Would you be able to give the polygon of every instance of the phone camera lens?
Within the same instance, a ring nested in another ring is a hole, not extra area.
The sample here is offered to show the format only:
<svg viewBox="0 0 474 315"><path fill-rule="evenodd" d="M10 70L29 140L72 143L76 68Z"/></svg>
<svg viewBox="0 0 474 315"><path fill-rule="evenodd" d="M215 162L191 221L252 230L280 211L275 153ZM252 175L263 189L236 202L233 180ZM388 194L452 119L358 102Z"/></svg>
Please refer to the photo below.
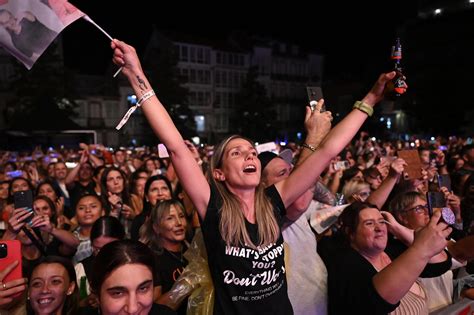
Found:
<svg viewBox="0 0 474 315"><path fill-rule="evenodd" d="M7 257L8 253L8 249L7 244L3 243L0 243L0 258L4 258Z"/></svg>

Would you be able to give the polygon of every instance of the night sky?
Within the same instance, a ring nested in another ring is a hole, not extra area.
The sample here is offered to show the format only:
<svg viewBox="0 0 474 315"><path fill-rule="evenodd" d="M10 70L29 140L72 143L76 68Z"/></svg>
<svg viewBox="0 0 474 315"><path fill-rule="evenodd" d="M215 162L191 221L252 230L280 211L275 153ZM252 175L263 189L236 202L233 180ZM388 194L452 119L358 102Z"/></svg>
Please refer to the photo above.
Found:
<svg viewBox="0 0 474 315"><path fill-rule="evenodd" d="M224 39L232 30L238 30L253 34L267 35L301 45L310 50L323 53L326 57L325 72L333 74L358 71L361 65L382 67L387 65L391 45L396 35L396 28L407 20L416 16L415 1L399 1L390 5L384 1L369 5L358 2L315 1L311 4L283 3L275 5L271 2L254 7L257 2L243 1L228 3L221 2L174 4L153 1L137 0L127 2L134 6L125 6L123 1L112 2L113 10L96 1L84 0L69 0L88 15L112 36L126 41L135 46L139 52L144 46L150 34L153 22L161 30L174 30L210 39ZM80 20L69 26L62 34L64 41L66 66L87 73L102 73L110 63L109 41L106 37L86 21ZM381 69L374 69L375 73L379 73ZM320 4L329 2L333 4Z"/></svg>
<svg viewBox="0 0 474 315"><path fill-rule="evenodd" d="M112 36L133 45L139 53L143 51L151 35L153 24L161 31L174 31L193 37L222 42L233 32L238 31L252 35L256 34L293 44L299 45L305 50L320 53L325 56L322 86L325 91L336 91L348 83L357 83L361 86L370 86L380 73L392 70L394 66L390 60L390 50L396 38L401 35L403 50L402 66L408 79L409 90L396 104L416 119L415 128L420 131L452 134L457 132L472 133L474 121L466 112L474 102L472 93L474 65L472 58L474 51L474 4L471 9L424 19L418 19L420 3L432 3L437 0L363 1L313 1L309 3L265 1L204 2L152 1L148 0L114 1L68 0L88 15ZM60 35L64 45L65 66L76 73L102 75L117 68L111 62L112 53L109 39L86 20L80 19L69 26ZM460 3L466 8L467 0L445 1L451 3ZM331 94L325 92L325 98L331 102ZM445 114L448 105L449 115ZM352 91L353 96L359 92Z"/></svg>

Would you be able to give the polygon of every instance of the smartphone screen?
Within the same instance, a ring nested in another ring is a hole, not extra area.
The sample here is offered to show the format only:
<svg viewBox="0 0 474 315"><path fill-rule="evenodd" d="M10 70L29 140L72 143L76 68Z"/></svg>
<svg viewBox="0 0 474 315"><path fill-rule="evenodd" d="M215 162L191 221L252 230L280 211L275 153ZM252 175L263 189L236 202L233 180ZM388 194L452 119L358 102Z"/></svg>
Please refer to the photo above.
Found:
<svg viewBox="0 0 474 315"><path fill-rule="evenodd" d="M11 178L14 178L19 177L23 175L23 172L20 170L15 170L17 171L6 172L6 175Z"/></svg>
<svg viewBox="0 0 474 315"><path fill-rule="evenodd" d="M158 156L161 158L169 158L169 154L164 144L158 144Z"/></svg>

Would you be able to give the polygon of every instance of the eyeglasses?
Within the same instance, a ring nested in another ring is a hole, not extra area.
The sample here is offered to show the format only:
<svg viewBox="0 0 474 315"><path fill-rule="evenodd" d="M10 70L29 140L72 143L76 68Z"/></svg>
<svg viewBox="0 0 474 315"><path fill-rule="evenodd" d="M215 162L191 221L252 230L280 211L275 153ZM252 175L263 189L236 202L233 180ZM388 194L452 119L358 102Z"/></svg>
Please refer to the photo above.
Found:
<svg viewBox="0 0 474 315"><path fill-rule="evenodd" d="M361 191L363 192L359 192L358 195L363 198L365 198L369 197L370 193L371 192L365 191Z"/></svg>
<svg viewBox="0 0 474 315"><path fill-rule="evenodd" d="M415 207L410 208L402 212L404 212L405 213L409 211L413 211L417 214L421 214L427 212L428 210L428 205L426 204L424 205L419 205Z"/></svg>

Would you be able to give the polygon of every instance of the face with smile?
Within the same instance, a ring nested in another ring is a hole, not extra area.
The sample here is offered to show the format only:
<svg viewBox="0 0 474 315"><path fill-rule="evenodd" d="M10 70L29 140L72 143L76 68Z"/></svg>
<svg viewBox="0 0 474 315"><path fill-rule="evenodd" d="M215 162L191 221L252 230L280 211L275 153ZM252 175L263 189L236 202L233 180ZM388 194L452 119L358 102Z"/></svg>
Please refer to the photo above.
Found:
<svg viewBox="0 0 474 315"><path fill-rule="evenodd" d="M234 188L238 189L245 188L254 188L260 183L260 171L261 165L259 160L257 157L257 151L250 142L242 138L235 138L228 142L224 150L221 162L219 168L214 169L213 176L218 181L225 181L228 188Z"/></svg>
<svg viewBox="0 0 474 315"><path fill-rule="evenodd" d="M417 197L414 203L409 206L401 212L398 216L398 218L403 225L411 229L417 230L427 225L430 219L428 211L427 202L421 198Z"/></svg>
<svg viewBox="0 0 474 315"><path fill-rule="evenodd" d="M387 229L385 221L379 210L375 208L367 208L359 211L359 222L354 233L350 236L351 240L351 244L358 252L370 254L376 254L384 251L387 243Z"/></svg>
<svg viewBox="0 0 474 315"><path fill-rule="evenodd" d="M59 180L63 180L66 178L67 174L67 169L66 165L62 162L57 162L54 166L54 174L56 179Z"/></svg>
<svg viewBox="0 0 474 315"><path fill-rule="evenodd" d="M35 314L61 314L67 296L73 293L75 286L75 282L70 279L64 266L58 263L43 263L34 269L30 280L29 291L30 302Z"/></svg>
<svg viewBox="0 0 474 315"><path fill-rule="evenodd" d="M107 315L148 315L153 304L153 278L151 270L146 265L133 263L123 265L112 271L107 277L101 286L99 297L102 314Z"/></svg>

